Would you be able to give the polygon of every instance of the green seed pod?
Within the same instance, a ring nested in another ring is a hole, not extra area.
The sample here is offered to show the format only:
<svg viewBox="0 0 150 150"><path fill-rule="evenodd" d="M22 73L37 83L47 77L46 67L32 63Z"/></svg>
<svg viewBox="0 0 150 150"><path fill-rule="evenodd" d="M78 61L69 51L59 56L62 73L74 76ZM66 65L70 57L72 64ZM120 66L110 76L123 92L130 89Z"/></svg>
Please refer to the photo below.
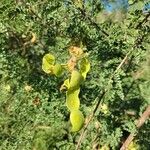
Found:
<svg viewBox="0 0 150 150"><path fill-rule="evenodd" d="M62 66L60 64L56 64L53 68L53 72L57 77L61 76L61 75L63 71Z"/></svg>
<svg viewBox="0 0 150 150"><path fill-rule="evenodd" d="M80 62L79 64L79 68L81 73L84 78L85 79L88 72L89 72L90 68L90 64L87 58L83 58Z"/></svg>
<svg viewBox="0 0 150 150"><path fill-rule="evenodd" d="M76 111L72 111L70 115L70 119L72 126L72 132L76 132L80 130L82 127L84 123L84 117L81 111L79 110L74 110Z"/></svg>
<svg viewBox="0 0 150 150"><path fill-rule="evenodd" d="M78 96L80 91L80 89L77 89L73 91L67 91L66 94L66 104L68 108L70 111L77 110L79 109L80 101Z"/></svg>
<svg viewBox="0 0 150 150"><path fill-rule="evenodd" d="M55 64L55 57L51 54L48 54L44 55L42 62L42 70L47 73L49 74L52 73L53 67L54 62Z"/></svg>
<svg viewBox="0 0 150 150"><path fill-rule="evenodd" d="M78 88L83 81L84 79L80 72L76 71L78 70L73 70L75 71L72 71L70 82L70 89L72 90Z"/></svg>

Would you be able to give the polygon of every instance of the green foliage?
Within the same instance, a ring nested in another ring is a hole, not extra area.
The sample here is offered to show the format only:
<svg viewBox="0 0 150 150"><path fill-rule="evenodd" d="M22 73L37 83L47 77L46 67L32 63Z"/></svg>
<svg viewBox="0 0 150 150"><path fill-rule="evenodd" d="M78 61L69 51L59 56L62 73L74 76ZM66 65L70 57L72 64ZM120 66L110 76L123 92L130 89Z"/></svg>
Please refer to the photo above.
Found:
<svg viewBox="0 0 150 150"><path fill-rule="evenodd" d="M127 13L119 12L112 14L104 12L100 1L87 1L83 5L81 1L61 0L40 1L20 0L1 0L0 3L0 99L0 150L30 150L34 148L37 150L44 149L50 150L57 149L64 150L69 149L74 150L78 139L81 132L74 133L70 132L70 126L69 115L71 118L75 110L75 120L71 121L74 130L80 130L84 121L83 116L87 117L91 114L96 103L100 92L107 87L108 91L87 129L87 134L82 142L81 149L90 150L94 147L95 143L98 149L106 146L109 149L118 150L122 143L129 133L137 133L135 140L137 148L144 150L148 150L150 146L149 142L150 120L146 121L144 125L140 129L136 129L135 122L139 118L146 108L150 101L150 82L149 78L150 68L149 60L150 56L149 50L150 40L150 30L149 17L141 11L145 1L130 1L131 7ZM74 78L70 73L74 67L83 78L78 77L73 85ZM111 77L115 70L128 52L128 56L122 67L116 72L113 78ZM58 90L66 88L66 95L67 105L65 99L65 94ZM73 88L69 90L71 83ZM69 110L73 110L70 115ZM136 145L131 143L131 146Z"/></svg>

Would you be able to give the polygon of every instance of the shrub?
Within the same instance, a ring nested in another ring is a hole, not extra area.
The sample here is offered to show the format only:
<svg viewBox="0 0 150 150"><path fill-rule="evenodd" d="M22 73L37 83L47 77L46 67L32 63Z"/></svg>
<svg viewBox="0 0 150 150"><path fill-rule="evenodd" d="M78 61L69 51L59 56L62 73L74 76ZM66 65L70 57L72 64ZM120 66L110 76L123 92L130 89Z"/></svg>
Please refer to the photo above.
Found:
<svg viewBox="0 0 150 150"><path fill-rule="evenodd" d="M81 109L86 118L93 112L95 105L97 105L96 111L94 111L94 116L86 129L87 133L81 144L81 149L107 148L116 150L119 149L123 141L127 138L128 134L138 132L133 145L138 145L139 149L145 150L149 149L149 128L150 122L147 120L142 128L137 129L135 122L142 114L150 102L149 88L149 55L150 57L149 47L150 39L149 12L143 13L144 1L132 3L127 13L120 11L108 13L103 10L103 6L100 1L87 1L82 4L81 1L61 0L58 1L54 0L49 1L1 0L0 5L0 80L0 140L0 149L5 150L27 150L32 149L36 150L61 149L75 149L81 132L71 133L70 130L69 113L65 105L65 95L59 91L66 74L59 78L45 74L42 70L42 59L45 54L52 53L57 59L59 63L65 62L68 58L68 48L71 46L84 46L83 50L89 54L89 58L91 65L91 69L87 76L86 80L81 87L80 95ZM99 106L97 103L101 97L100 93L105 90L108 91L103 94L103 98ZM84 119L86 124L88 119Z"/></svg>

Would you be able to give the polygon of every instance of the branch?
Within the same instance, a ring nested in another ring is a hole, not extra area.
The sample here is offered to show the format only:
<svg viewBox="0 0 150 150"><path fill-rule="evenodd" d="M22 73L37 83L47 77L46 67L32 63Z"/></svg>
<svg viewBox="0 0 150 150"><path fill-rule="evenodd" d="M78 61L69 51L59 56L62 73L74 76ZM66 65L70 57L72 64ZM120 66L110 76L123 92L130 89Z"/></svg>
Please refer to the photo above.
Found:
<svg viewBox="0 0 150 150"><path fill-rule="evenodd" d="M150 115L150 105L149 105L142 115L137 122L137 125L136 123L137 128L140 128L145 122L149 117ZM132 141L136 135L135 133L131 133L127 138L126 141L125 141L120 149L121 150L126 150L127 149L129 145Z"/></svg>
<svg viewBox="0 0 150 150"><path fill-rule="evenodd" d="M149 17L150 17L150 11L144 18L136 27L136 29L139 29L142 25L143 23L147 22Z"/></svg>
<svg viewBox="0 0 150 150"><path fill-rule="evenodd" d="M80 8L78 8L78 9L81 13L83 17L85 17L88 21L89 19L89 21L97 30L102 32L104 35L108 37L109 35L107 32L102 29L101 28L97 23L93 20L92 19L86 12L86 11Z"/></svg>
<svg viewBox="0 0 150 150"><path fill-rule="evenodd" d="M135 0L132 4L128 5L131 6L137 3L138 1L139 0Z"/></svg>

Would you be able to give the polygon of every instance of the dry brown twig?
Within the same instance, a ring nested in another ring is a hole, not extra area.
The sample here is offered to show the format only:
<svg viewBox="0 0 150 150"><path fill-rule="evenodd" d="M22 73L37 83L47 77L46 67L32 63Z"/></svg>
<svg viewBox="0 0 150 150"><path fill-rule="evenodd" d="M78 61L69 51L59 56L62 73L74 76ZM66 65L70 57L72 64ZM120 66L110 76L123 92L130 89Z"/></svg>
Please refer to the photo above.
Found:
<svg viewBox="0 0 150 150"><path fill-rule="evenodd" d="M140 128L145 122L149 117L150 115L150 105L149 105L142 115L137 122L136 126L138 127L136 128ZM133 140L136 135L135 133L131 133L127 138L120 149L121 150L126 150L127 149L129 145Z"/></svg>

